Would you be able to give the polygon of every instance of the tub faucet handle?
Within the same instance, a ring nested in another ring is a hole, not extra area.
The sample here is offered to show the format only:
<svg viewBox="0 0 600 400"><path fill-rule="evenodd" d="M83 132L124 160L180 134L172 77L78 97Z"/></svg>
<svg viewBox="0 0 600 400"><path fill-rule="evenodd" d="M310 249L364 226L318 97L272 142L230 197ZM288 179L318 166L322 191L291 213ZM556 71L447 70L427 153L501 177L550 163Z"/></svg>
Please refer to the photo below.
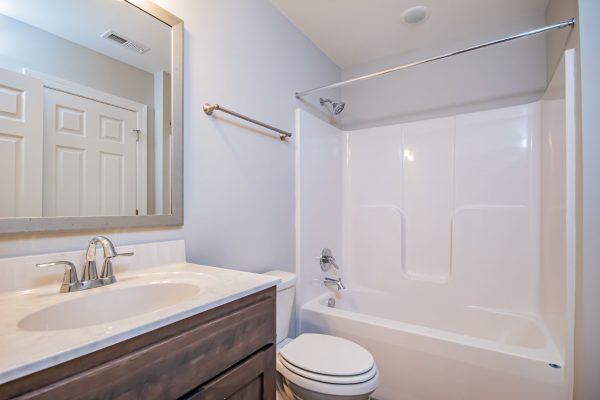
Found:
<svg viewBox="0 0 600 400"><path fill-rule="evenodd" d="M332 266L337 270L339 270L339 267L336 262L332 252L329 248L325 248L322 250L321 257L318 259L320 260L320 264L322 271L326 272L330 270Z"/></svg>

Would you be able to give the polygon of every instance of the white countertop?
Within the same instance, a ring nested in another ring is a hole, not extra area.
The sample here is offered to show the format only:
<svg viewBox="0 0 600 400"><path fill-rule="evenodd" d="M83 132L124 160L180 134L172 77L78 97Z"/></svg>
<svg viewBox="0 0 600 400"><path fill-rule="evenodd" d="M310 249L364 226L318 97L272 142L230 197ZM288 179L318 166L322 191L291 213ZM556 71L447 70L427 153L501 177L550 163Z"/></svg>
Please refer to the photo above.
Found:
<svg viewBox="0 0 600 400"><path fill-rule="evenodd" d="M4 383L78 357L145 333L276 285L280 280L275 277L187 263L176 263L145 269L137 269L127 272L117 273L117 283L103 287L69 294L58 293L61 280L32 289L0 293L0 384ZM118 290L142 284L166 283L187 283L192 282L200 287L198 293L177 303L149 312L115 321L71 329L53 330L27 330L19 327L19 322L28 315L49 306L91 294L99 294L105 291Z"/></svg>

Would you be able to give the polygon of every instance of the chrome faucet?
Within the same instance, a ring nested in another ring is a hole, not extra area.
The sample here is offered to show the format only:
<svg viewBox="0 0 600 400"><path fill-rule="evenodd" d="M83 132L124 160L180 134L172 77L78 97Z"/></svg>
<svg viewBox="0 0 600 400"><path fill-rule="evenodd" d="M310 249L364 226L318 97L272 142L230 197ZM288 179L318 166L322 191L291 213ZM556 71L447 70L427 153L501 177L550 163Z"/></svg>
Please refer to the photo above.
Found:
<svg viewBox="0 0 600 400"><path fill-rule="evenodd" d="M58 265L65 265L65 271L62 284L60 290L62 293L85 290L107 285L117 282L113 270L112 261L115 257L122 256L133 256L134 252L124 253L117 253L112 242L106 236L96 236L90 240L86 253L81 280L78 279L75 266L70 261L60 261L38 264L37 267L43 268ZM98 276L95 258L96 254L96 250L98 243L103 247L104 262L100 277Z"/></svg>
<svg viewBox="0 0 600 400"><path fill-rule="evenodd" d="M104 286L116 282L116 278L113 271L112 265L112 261L115 257L122 256L131 256L135 253L124 253L118 254L115 249L113 243L106 236L96 236L90 240L86 253L86 254L82 277L82 281L90 281L97 282L96 286ZM102 245L104 260L103 266L99 279L98 277L96 263L96 249L98 244Z"/></svg>
<svg viewBox="0 0 600 400"><path fill-rule="evenodd" d="M338 291L346 289L346 287L343 283L341 278L334 279L329 277L325 277L323 283L325 287L334 286Z"/></svg>

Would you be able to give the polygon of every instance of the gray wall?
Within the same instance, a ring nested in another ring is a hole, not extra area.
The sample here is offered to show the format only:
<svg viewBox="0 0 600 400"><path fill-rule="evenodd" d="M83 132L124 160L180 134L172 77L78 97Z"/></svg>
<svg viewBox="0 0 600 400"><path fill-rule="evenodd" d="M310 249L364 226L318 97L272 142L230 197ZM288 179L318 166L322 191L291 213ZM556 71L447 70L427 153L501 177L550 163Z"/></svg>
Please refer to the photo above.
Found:
<svg viewBox="0 0 600 400"><path fill-rule="evenodd" d="M346 104L346 108L339 122L344 129L350 130L451 115L518 104L539 99L546 86L545 37L537 36L476 51L408 69L344 87L341 95ZM366 64L343 69L343 78L347 79L455 50L531 29L544 24L544 18L518 20L504 30L468 42L456 43L449 47L429 48Z"/></svg>
<svg viewBox="0 0 600 400"><path fill-rule="evenodd" d="M294 109L301 106L314 111L321 111L295 99L295 91L340 79L340 70L266 0L222 1L162 0L156 2L185 21L185 73L184 160L185 228L105 232L119 244L186 238L189 261L237 268L252 271L264 271L268 268L294 269L294 142L285 143L241 126L239 121L225 122L229 119L222 114L208 117L200 110L204 102L219 102L230 108L289 130L294 130ZM93 231L74 234L29 234L0 238L0 257L84 248Z"/></svg>
<svg viewBox="0 0 600 400"><path fill-rule="evenodd" d="M581 119L582 199L582 233L580 240L583 246L581 254L581 263L578 271L576 337L576 356L575 399L580 400L594 400L600 398L600 345L598 341L600 337L600 167L600 38L600 2L596 0L579 0L580 59L581 77Z"/></svg>
<svg viewBox="0 0 600 400"><path fill-rule="evenodd" d="M233 0L211 1L161 0L174 14L184 16L186 27L186 61L184 67L187 72L185 106L185 234L189 261L218 265L253 271L264 271L275 268L293 271L295 248L294 216L295 211L294 176L294 141L283 142L267 131L251 126L243 128L244 123L217 111L212 118L202 112L203 103L216 103L286 130L294 131L294 109L303 104L294 98L295 91L340 79L340 70L266 0Z"/></svg>
<svg viewBox="0 0 600 400"><path fill-rule="evenodd" d="M550 80L566 48L575 48L579 49L579 23L577 23L573 29L564 29L550 32L546 34L546 58L548 74ZM546 10L546 24L554 23L572 18L577 18L578 14L578 9L577 0L550 0Z"/></svg>

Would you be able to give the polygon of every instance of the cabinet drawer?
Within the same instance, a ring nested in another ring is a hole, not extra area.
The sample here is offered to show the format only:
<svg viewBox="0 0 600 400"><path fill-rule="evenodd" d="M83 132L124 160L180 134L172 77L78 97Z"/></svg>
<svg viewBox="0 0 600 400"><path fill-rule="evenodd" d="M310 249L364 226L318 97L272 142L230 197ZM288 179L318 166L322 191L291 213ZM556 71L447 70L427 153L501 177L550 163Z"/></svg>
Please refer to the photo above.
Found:
<svg viewBox="0 0 600 400"><path fill-rule="evenodd" d="M216 378L185 396L181 400L275 400L275 345L270 345L236 366L225 372Z"/></svg>
<svg viewBox="0 0 600 400"><path fill-rule="evenodd" d="M27 399L177 399L258 351L275 342L275 289L272 288L189 318L110 347L0 386L0 398L17 397Z"/></svg>

